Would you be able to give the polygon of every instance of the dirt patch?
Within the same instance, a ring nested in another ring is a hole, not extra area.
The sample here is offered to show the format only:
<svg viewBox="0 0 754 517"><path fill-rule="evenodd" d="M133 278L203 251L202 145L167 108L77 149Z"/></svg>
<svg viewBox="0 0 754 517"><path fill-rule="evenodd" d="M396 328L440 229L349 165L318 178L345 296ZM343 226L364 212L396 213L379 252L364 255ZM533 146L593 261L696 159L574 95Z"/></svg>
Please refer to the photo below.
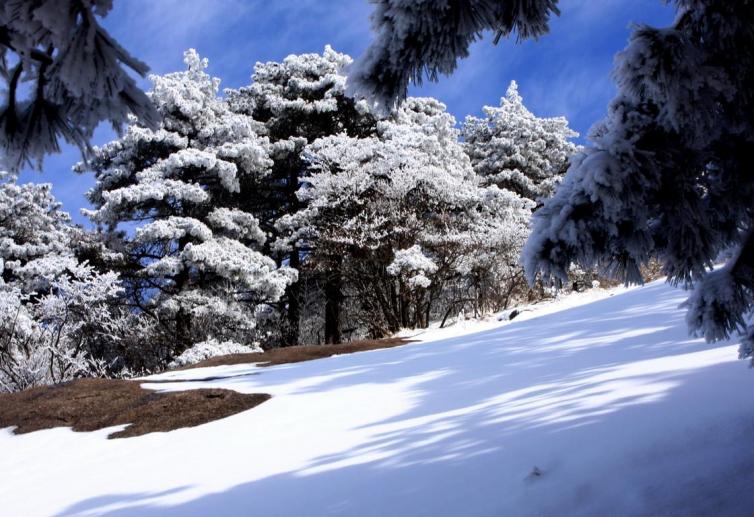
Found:
<svg viewBox="0 0 754 517"><path fill-rule="evenodd" d="M335 345L303 346L284 347L272 349L261 353L235 354L211 358L192 365L181 367L175 370L182 370L215 366L255 363L260 363L260 366L268 366L300 362L340 355L379 349L391 348L411 343L412 340L401 338L386 338L388 339L354 341L347 343Z"/></svg>
<svg viewBox="0 0 754 517"><path fill-rule="evenodd" d="M120 380L96 379L83 379L57 385L37 388L10 394L0 394L0 428L15 426L15 433L19 434L56 427L72 427L74 431L93 431L120 424L131 424L122 431L110 434L107 438L122 438L142 435L153 432L164 432L186 427L193 427L238 413L257 406L271 397L266 394L243 394L229 390L215 389L202 389L163 393L142 389L139 382Z"/></svg>
<svg viewBox="0 0 754 517"><path fill-rule="evenodd" d="M163 393L142 389L139 382L134 381L103 379L83 379L57 385L37 388L10 394L0 394L0 428L15 427L15 433L20 434L57 427L70 427L75 431L93 431L116 425L131 424L122 431L110 434L107 438L123 438L196 426L235 414L259 405L271 397L266 394L242 394L231 390L213 389L200 389ZM413 341L403 338L390 338L377 340L362 340L336 345L284 347L254 354L237 354L213 358L177 370L216 366L255 363L266 366L301 362L338 355L401 346ZM147 381L152 382L179 382L175 381Z"/></svg>

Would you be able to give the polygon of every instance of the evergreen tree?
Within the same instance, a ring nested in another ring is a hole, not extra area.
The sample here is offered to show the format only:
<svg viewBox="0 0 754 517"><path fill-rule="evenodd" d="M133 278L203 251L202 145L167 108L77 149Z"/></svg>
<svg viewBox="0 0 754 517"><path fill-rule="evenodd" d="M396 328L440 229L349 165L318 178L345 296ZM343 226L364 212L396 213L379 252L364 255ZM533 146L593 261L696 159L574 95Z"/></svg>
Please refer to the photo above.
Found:
<svg viewBox="0 0 754 517"><path fill-rule="evenodd" d="M712 339L722 338L737 330L745 332L741 356L754 355L754 329L745 323L754 303L754 237L750 204L754 184L747 172L752 147L752 87L754 83L754 55L749 51L753 42L754 3L719 0L676 0L678 14L672 27L658 29L640 25L634 30L627 49L618 55L615 76L620 92L610 105L608 117L591 130L591 146L574 159L559 190L536 215L532 235L526 247L524 259L530 282L541 272L544 278L563 283L573 262L588 268L596 266L629 282L641 282L640 265L657 256L671 282L697 286L689 301L688 320L691 330ZM557 12L557 0L465 0L457 3L379 0L372 22L378 36L352 72L353 87L379 105L388 107L405 95L409 80L420 82L425 70L431 79L454 70L457 60L467 56L469 46L483 30L492 29L503 35L516 31L523 38L546 33L548 16ZM710 271L723 252L730 257L722 269Z"/></svg>
<svg viewBox="0 0 754 517"><path fill-rule="evenodd" d="M534 229L524 255L530 280L538 273L561 282L573 261L587 267L598 266L628 282L642 282L639 267L654 256L660 260L671 282L696 286L687 306L690 329L711 339L722 339L737 330L748 331L741 355L752 355L752 329L745 330L747 317L754 305L754 240L751 201L754 191L754 182L749 171L754 145L754 106L751 93L754 82L754 55L749 50L754 42L754 3L716 0L687 0L678 2L679 13L671 28L638 27L634 32L628 46L617 58L615 76L619 90L606 118L590 134L591 146L575 159L557 193L535 216ZM727 255L725 267L712 271L712 266Z"/></svg>
<svg viewBox="0 0 754 517"><path fill-rule="evenodd" d="M558 0L458 0L454 1L386 0L371 0L376 6L371 18L375 39L350 72L349 77L353 91L370 99L375 106L390 110L397 100L405 98L410 80L419 85L425 73L431 80L436 80L440 74L450 74L455 70L458 59L468 57L470 45L479 39L483 31L491 30L497 33L495 41L514 32L522 39L538 37L548 31L548 19L553 13L558 14Z"/></svg>
<svg viewBox="0 0 754 517"><path fill-rule="evenodd" d="M528 202L495 186L481 187L459 141L454 118L445 111L445 106L433 99L408 99L391 117L378 123L376 135L359 138L343 134L319 139L306 148L310 161L310 172L299 195L307 207L280 221L279 226L290 231L289 240L308 243L313 263L323 262L328 267L329 261L320 257L339 257L345 282L360 304L362 315L360 322L375 336L381 336L404 327L426 326L443 304L454 303L443 299L450 292L449 285L465 281L475 265L470 257L475 254L478 259L488 253L509 253L514 261L526 235L526 226L531 208Z"/></svg>
<svg viewBox="0 0 754 517"><path fill-rule="evenodd" d="M568 122L564 117L548 118L538 118L526 108L515 81L510 84L505 97L501 98L500 107L484 107L485 117L481 119L473 116L467 117L462 129L466 150L477 174L481 176L485 184L494 184L501 188L515 192L521 196L536 202L551 196L567 167L568 159L579 148L569 140L579 135L568 127Z"/></svg>
<svg viewBox="0 0 754 517"><path fill-rule="evenodd" d="M353 62L349 56L337 52L328 46L322 54L290 55L281 62L256 63L251 86L227 92L230 105L237 113L250 116L264 124L265 132L272 145L271 158L273 162L270 174L260 178L252 177L243 180L243 190L248 193L244 207L259 219L261 228L275 239L279 232L275 224L285 215L297 212L304 206L297 195L306 167L304 148L318 138L343 133L356 136L369 134L374 129L374 118L345 94L346 80L343 70ZM302 281L288 286L282 307L286 315L282 339L284 345L299 345L299 329L301 317ZM339 299L339 273L335 257L330 269L318 271L323 278L327 295L326 326L327 342L337 342L337 318ZM292 241L285 250L267 250L278 262L303 271L307 267L302 261L308 251Z"/></svg>
<svg viewBox="0 0 754 517"><path fill-rule="evenodd" d="M95 128L101 121L108 120L116 127L123 125L130 114L138 116L142 123L153 126L157 123L157 114L146 96L137 86L125 67L143 76L149 68L129 54L100 25L98 19L107 15L112 7L112 0L4 0L0 6L0 76L4 84L5 97L0 105L0 146L6 166L13 170L28 163L40 164L44 155L58 152L61 139L78 146L85 154L88 150L88 142Z"/></svg>
<svg viewBox="0 0 754 517"><path fill-rule="evenodd" d="M295 270L277 265L259 252L267 239L254 216L240 208L246 194L241 185L248 178L268 175L272 166L269 141L258 134L259 127L247 116L232 112L224 101L217 96L219 83L205 72L208 63L191 50L184 55L188 71L153 77L154 87L149 95L162 117L162 125L156 130L133 123L122 138L96 150L90 165L95 172L97 183L87 196L97 209L88 213L91 219L108 229L114 252L120 252L120 267L127 279L132 303L175 334L175 354L191 345L215 337L236 340L248 345L253 341L257 310L280 299L288 285L296 279Z"/></svg>

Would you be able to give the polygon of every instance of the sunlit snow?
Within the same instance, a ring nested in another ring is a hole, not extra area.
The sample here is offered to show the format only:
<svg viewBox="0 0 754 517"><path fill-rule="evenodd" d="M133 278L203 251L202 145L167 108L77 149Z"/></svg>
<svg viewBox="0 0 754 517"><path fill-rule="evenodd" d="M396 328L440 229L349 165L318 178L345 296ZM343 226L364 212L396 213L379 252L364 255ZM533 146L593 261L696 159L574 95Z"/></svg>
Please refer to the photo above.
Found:
<svg viewBox="0 0 754 517"><path fill-rule="evenodd" d="M735 343L711 344L688 337L681 303L688 294L659 282L641 288L577 295L527 311L512 321L494 318L479 322L464 321L447 329L433 329L416 336L422 341L402 347L267 368L241 365L167 373L152 380L222 378L205 382L144 384L158 390L212 387L273 394L273 399L252 410L195 428L117 440L105 439L111 430L79 434L63 428L16 436L0 430L0 515L42 515L469 516L584 515L745 515L754 501L750 490L754 460L751 438L754 427L754 373L738 357Z"/></svg>

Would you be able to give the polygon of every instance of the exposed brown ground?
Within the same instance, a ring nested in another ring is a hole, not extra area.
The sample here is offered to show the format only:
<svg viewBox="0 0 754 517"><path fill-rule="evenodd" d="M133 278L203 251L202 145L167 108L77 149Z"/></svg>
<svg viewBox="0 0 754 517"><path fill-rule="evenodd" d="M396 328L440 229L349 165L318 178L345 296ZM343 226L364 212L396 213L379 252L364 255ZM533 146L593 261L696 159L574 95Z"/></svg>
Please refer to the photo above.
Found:
<svg viewBox="0 0 754 517"><path fill-rule="evenodd" d="M267 394L243 394L229 390L215 389L202 389L163 393L142 389L139 382L107 379L82 379L53 386L36 388L16 393L0 394L0 428L16 426L15 433L19 434L62 426L72 427L74 431L93 431L120 424L131 424L122 431L110 434L107 438L122 438L142 435L153 432L163 432L186 427L192 427L229 416L254 407L269 399Z"/></svg>
<svg viewBox="0 0 754 517"><path fill-rule="evenodd" d="M407 344L412 341L404 338L389 338L385 339L352 341L348 343L336 345L304 346L285 347L272 349L262 353L235 354L211 358L193 365L178 368L178 370L190 369L214 366L254 363L261 363L260 366L268 366L306 361L338 355L378 349L390 348Z"/></svg>
<svg viewBox="0 0 754 517"><path fill-rule="evenodd" d="M102 379L81 379L75 381L8 394L0 394L0 428L15 427L16 435L56 427L70 427L75 431L93 431L120 424L131 424L122 431L110 434L107 438L123 438L196 426L235 414L254 407L269 399L267 394L244 394L224 389L200 389L163 393L142 389L137 381ZM355 341L339 345L286 347L255 354L238 354L213 358L181 369L237 364L258 363L263 366L300 362L343 354L400 346L412 341L402 338Z"/></svg>

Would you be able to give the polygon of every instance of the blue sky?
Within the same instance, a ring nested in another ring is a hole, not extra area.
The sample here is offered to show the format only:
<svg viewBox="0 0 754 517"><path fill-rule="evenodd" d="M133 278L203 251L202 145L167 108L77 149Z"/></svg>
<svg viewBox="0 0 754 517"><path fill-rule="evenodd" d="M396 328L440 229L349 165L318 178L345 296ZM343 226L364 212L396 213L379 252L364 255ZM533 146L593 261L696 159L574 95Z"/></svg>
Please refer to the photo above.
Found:
<svg viewBox="0 0 754 517"><path fill-rule="evenodd" d="M550 33L536 41L503 40L496 47L488 37L474 45L471 56L462 62L453 76L412 88L411 94L434 96L445 103L459 121L469 114L480 114L483 105L497 105L511 80L515 79L529 109L541 116L564 115L582 135L602 116L615 91L610 76L614 54L625 47L631 25L637 23L664 26L672 22L674 12L662 0L561 0L562 16L553 20ZM182 69L182 52L191 46L210 61L210 73L222 79L224 88L248 85L254 62L280 60L291 53L320 52L328 42L337 50L358 57L370 41L369 15L372 6L365 0L115 0L115 7L103 24L124 47L150 65L153 73L161 74ZM51 182L55 194L78 223L86 221L78 212L86 203L83 194L93 183L91 175L78 175L69 170L79 157L75 149L65 148L62 153L46 160L43 173L27 171L21 176L24 181ZM101 144L113 138L113 133L103 125L95 136L95 144Z"/></svg>

